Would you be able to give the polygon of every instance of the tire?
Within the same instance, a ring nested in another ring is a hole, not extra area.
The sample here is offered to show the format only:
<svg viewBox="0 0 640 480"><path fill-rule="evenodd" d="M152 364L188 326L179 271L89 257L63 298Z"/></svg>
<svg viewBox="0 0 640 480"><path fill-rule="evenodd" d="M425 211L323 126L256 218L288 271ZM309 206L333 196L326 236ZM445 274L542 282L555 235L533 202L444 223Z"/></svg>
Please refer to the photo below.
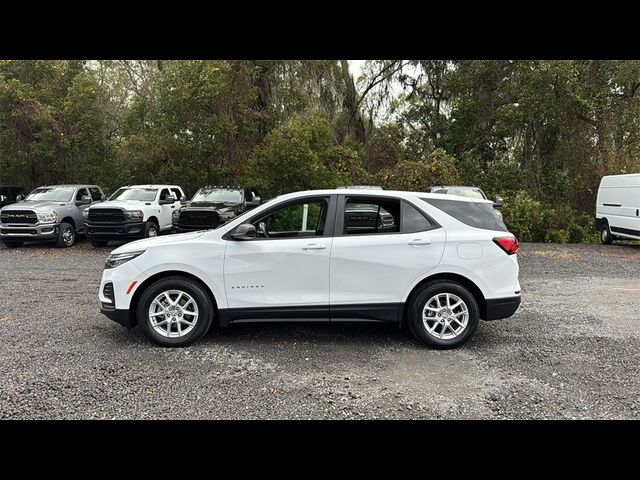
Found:
<svg viewBox="0 0 640 480"><path fill-rule="evenodd" d="M99 240L101 241L95 240L91 240L90 242L92 246L97 248L101 247L105 247L108 243L108 241L104 240Z"/></svg>
<svg viewBox="0 0 640 480"><path fill-rule="evenodd" d="M472 293L460 284L450 281L436 281L427 284L414 296L410 303L407 313L407 323L413 335L421 342L435 349L449 349L459 347L471 339L477 330L480 314L478 304ZM446 313L446 301L447 295L451 305L455 306L459 301L463 302ZM445 314L443 318L440 314L426 308L434 308ZM427 313L427 318L434 316L433 320L423 320L423 312ZM435 297L439 300L442 308L438 309Z"/></svg>
<svg viewBox="0 0 640 480"><path fill-rule="evenodd" d="M137 322L145 336L155 344L165 347L181 347L186 346L196 341L206 334L212 325L214 314L214 305L209 293L198 283L188 278L179 276L174 276L161 279L150 285L143 293L136 308ZM179 310L168 311L173 307L166 301L165 292L173 302L177 300L181 305ZM188 314L183 312L197 312L197 317ZM195 323L191 326L186 322L190 321ZM157 313L167 310L168 314ZM191 300L195 303L195 307L191 304ZM161 303L157 303L158 297ZM151 313L156 314L152 318ZM158 325L154 326L154 320ZM180 328L184 333L180 332Z"/></svg>
<svg viewBox="0 0 640 480"><path fill-rule="evenodd" d="M76 235L75 229L71 223L65 222L61 222L58 228L58 235L55 242L56 247L63 248L70 247L75 243Z"/></svg>
<svg viewBox="0 0 640 480"><path fill-rule="evenodd" d="M4 245L8 248L17 248L22 246L24 242L12 241L3 241Z"/></svg>
<svg viewBox="0 0 640 480"><path fill-rule="evenodd" d="M158 226L155 222L151 221L147 222L146 222L145 228L144 237L145 238L155 237L159 235L159 230Z"/></svg>
<svg viewBox="0 0 640 480"><path fill-rule="evenodd" d="M608 222L605 219L601 224L600 231L600 235L601 243L607 245L611 245L613 242L614 238L609 228Z"/></svg>

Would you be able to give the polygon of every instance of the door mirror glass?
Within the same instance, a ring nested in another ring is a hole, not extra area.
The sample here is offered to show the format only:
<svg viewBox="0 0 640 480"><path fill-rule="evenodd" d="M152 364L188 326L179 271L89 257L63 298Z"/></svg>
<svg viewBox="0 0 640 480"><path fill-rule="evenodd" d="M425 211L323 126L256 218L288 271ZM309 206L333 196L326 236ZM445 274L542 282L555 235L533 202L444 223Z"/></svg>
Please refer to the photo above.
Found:
<svg viewBox="0 0 640 480"><path fill-rule="evenodd" d="M252 240L256 238L256 228L251 224L242 224L236 228L236 230L231 234L231 238L235 240Z"/></svg>
<svg viewBox="0 0 640 480"><path fill-rule="evenodd" d="M503 206L504 205L504 201L502 197L496 197L493 205L495 209L496 208L499 208Z"/></svg>
<svg viewBox="0 0 640 480"><path fill-rule="evenodd" d="M4 195L0 195L0 202L4 202L7 201L7 197Z"/></svg>

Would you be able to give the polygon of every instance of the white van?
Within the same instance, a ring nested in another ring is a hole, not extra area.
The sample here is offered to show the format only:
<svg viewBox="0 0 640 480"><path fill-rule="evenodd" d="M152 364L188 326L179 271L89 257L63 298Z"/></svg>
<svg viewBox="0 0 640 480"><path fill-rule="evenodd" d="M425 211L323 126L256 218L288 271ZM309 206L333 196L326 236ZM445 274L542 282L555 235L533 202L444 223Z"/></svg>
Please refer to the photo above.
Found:
<svg viewBox="0 0 640 480"><path fill-rule="evenodd" d="M601 234L601 240L603 244L611 244L615 238L635 239L640 240L640 173L632 174L604 176L601 181L598 192L596 206L596 224Z"/></svg>

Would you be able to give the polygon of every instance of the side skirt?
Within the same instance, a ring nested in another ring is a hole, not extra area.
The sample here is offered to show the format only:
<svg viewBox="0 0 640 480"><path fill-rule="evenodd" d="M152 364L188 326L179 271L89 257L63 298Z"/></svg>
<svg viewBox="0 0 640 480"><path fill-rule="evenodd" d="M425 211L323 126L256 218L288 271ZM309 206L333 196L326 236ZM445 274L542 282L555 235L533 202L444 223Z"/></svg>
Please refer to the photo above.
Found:
<svg viewBox="0 0 640 480"><path fill-rule="evenodd" d="M354 321L377 322L397 322L401 320L402 303L386 303L382 304L363 304L324 306L303 306L244 308L222 309L217 313L220 326L224 327L231 323L270 322L347 322Z"/></svg>

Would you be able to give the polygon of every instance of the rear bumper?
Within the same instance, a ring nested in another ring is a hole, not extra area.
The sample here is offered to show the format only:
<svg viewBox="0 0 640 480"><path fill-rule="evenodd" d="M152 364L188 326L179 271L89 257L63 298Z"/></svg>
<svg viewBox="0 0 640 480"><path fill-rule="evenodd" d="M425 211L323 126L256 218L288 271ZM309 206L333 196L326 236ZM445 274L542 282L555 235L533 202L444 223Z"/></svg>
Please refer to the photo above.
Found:
<svg viewBox="0 0 640 480"><path fill-rule="evenodd" d="M485 314L483 318L485 320L494 320L507 318L513 315L517 310L521 302L521 296L513 296L515 297L510 297L495 299L487 299L486 301Z"/></svg>
<svg viewBox="0 0 640 480"><path fill-rule="evenodd" d="M12 225L2 224L0 227L0 239L8 241L41 241L56 240L58 233L58 224L30 225Z"/></svg>
<svg viewBox="0 0 640 480"><path fill-rule="evenodd" d="M135 323L130 314L129 310L121 310L113 308L112 306L108 304L102 303L100 310L100 312L110 319L129 329L134 327Z"/></svg>
<svg viewBox="0 0 640 480"><path fill-rule="evenodd" d="M98 224L85 222L85 227L87 238L90 240L107 240L130 239L139 239L144 238L146 222L139 222L116 224Z"/></svg>

